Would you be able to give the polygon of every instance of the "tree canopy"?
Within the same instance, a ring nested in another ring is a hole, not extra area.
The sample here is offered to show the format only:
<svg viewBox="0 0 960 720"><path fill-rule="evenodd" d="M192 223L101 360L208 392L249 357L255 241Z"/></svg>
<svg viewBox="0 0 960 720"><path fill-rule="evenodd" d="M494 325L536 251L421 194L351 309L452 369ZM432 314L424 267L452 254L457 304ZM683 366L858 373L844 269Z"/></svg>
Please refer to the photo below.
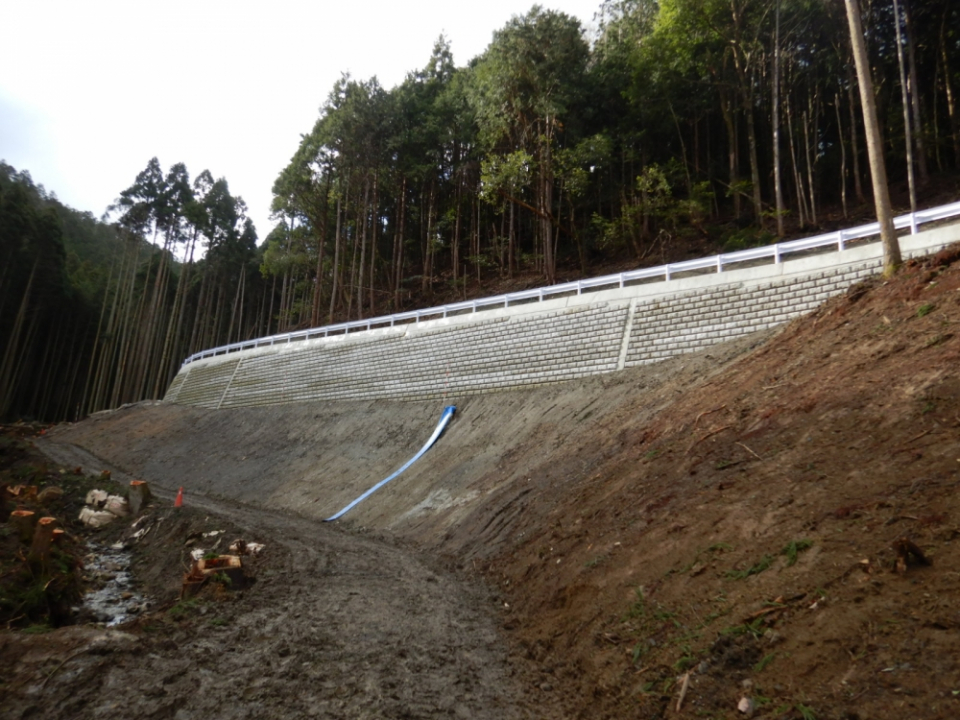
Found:
<svg viewBox="0 0 960 720"><path fill-rule="evenodd" d="M480 56L456 68L446 38L439 38L425 66L394 89L344 76L333 88L314 127L275 183L274 212L284 222L286 245L278 237L270 268L295 295L282 306L301 309L286 319L303 323L357 318L401 308L410 296L448 295L495 273L503 278L534 271L545 282L585 270L596 260L633 257L637 262L682 258L693 249L734 248L773 241L778 234L808 232L843 219L823 210L837 207L844 216L868 212L866 147L856 75L843 3L832 0L607 0L598 7L595 32L589 37L576 18L537 6L507 21ZM945 174L960 170L960 135L956 99L960 46L960 9L945 0L906 4L897 16L890 0L862 2L891 183L907 177L900 81L897 72L897 24L913 80L907 90L916 118L916 163Z"/></svg>

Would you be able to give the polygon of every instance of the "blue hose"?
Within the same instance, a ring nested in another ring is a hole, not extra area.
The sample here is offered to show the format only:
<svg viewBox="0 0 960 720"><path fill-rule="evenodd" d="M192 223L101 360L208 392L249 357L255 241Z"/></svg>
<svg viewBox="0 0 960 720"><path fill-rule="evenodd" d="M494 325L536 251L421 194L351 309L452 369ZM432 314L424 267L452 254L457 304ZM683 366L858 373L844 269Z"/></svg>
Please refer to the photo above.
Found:
<svg viewBox="0 0 960 720"><path fill-rule="evenodd" d="M355 506L392 480L400 475L422 456L437 440L449 422L456 410L456 406L447 406L444 410L436 429L421 449L398 470L366 491L324 522L337 520Z"/></svg>

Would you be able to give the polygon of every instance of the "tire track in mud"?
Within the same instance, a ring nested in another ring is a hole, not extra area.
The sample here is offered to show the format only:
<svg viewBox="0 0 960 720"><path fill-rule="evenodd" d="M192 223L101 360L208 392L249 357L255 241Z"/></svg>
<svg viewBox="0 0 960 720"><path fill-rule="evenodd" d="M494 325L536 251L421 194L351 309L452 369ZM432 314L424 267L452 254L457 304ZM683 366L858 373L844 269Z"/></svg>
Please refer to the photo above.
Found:
<svg viewBox="0 0 960 720"><path fill-rule="evenodd" d="M268 544L256 584L226 610L233 615L222 625L158 640L144 633L110 653L83 654L48 682L42 707L44 718L136 717L189 719L218 718L342 717L347 718L529 718L507 658L507 648L496 627L495 600L488 590L447 572L428 556L319 522L189 493L185 505L211 514L212 525L220 518L243 529L247 538ZM83 449L47 438L36 444L51 460L65 466L83 466L87 472L110 470L115 480L125 483L129 476ZM26 683L18 704L22 716L38 698L37 683ZM172 504L173 492L156 487L157 497ZM138 689L134 692L114 692L119 687Z"/></svg>

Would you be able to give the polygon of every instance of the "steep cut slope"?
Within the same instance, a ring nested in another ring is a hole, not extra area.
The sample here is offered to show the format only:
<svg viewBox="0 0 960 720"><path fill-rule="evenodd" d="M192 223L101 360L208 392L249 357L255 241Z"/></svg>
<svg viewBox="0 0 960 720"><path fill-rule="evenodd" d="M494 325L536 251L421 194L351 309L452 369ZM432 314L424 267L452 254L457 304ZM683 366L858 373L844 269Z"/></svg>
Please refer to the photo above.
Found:
<svg viewBox="0 0 960 720"><path fill-rule="evenodd" d="M348 515L347 524L396 536L445 557L465 571L483 573L504 595L503 626L514 642L515 661L547 717L734 717L744 697L765 717L867 718L954 717L960 709L959 562L954 551L960 532L960 377L960 252L955 248L923 262L909 264L892 282L866 282L778 332L651 367L537 390L465 398L444 438L415 467ZM217 412L166 406L138 406L59 429L50 441L77 444L125 469L154 481L320 519L399 466L423 442L439 415L440 403L326 403ZM912 543L932 565L907 552L896 571L898 552Z"/></svg>
<svg viewBox="0 0 960 720"><path fill-rule="evenodd" d="M867 282L790 327L755 353L679 396L651 420L625 414L607 419L595 438L610 451L570 492L530 504L518 546L485 569L515 597L507 622L548 686L570 688L564 708L572 715L657 717L675 713L679 677L691 672L682 715L732 717L740 697L750 695L768 717L957 717L960 682L958 625L960 485L960 271L957 248L923 264L911 264L893 283ZM527 468L533 477L574 471L583 454L559 450L547 466ZM917 544L933 565L924 567L908 556L905 571L896 573L896 544L904 538Z"/></svg>

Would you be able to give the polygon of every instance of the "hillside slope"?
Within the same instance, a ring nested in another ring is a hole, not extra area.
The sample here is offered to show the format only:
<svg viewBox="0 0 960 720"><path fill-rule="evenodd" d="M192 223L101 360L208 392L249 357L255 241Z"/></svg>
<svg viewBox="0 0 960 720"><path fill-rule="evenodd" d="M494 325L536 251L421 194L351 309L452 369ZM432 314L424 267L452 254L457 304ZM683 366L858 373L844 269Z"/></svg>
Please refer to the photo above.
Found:
<svg viewBox="0 0 960 720"><path fill-rule="evenodd" d="M503 627L513 642L516 666L547 717L736 717L738 702L747 697L762 717L872 718L955 717L960 710L959 613L960 561L953 551L960 533L960 261L955 247L923 262L910 263L893 281L865 283L776 333L618 375L523 392L481 396L458 401L458 418L435 449L403 476L347 516L347 525L393 536L448 559L466 573L482 573L503 595ZM76 445L153 482L321 518L400 465L431 431L441 407L411 403L330 403L215 412L159 405L140 405L57 430L50 442ZM912 542L930 565L909 552L897 555Z"/></svg>

